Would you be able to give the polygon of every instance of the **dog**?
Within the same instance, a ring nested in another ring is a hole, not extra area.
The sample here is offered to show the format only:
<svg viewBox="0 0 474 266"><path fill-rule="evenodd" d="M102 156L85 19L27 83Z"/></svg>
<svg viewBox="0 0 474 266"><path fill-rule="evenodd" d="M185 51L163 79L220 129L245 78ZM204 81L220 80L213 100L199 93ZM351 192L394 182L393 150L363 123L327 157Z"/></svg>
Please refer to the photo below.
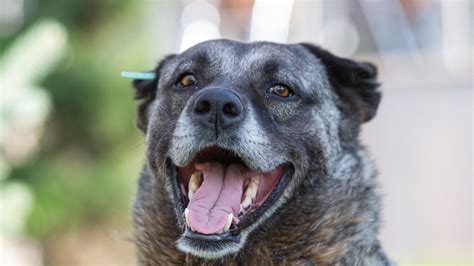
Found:
<svg viewBox="0 0 474 266"><path fill-rule="evenodd" d="M392 265L378 240L380 203L375 180L376 171L359 140L360 126L375 116L381 97L376 67L372 63L359 62L336 56L318 46L310 44L280 44L268 42L245 43L223 39L201 42L183 52L165 57L153 71L156 77L150 80L134 80L135 97L140 100L137 113L137 126L144 132L146 140L146 162L141 173L133 208L134 236L139 264L144 265L180 265L185 264L224 265Z"/></svg>

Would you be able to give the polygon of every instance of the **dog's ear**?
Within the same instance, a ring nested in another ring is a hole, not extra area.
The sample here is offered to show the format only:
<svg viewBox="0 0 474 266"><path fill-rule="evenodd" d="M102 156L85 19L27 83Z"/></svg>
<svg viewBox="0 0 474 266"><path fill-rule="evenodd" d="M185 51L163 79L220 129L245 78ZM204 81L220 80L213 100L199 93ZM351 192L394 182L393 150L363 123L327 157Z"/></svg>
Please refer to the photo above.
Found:
<svg viewBox="0 0 474 266"><path fill-rule="evenodd" d="M370 120L375 116L381 97L381 93L377 89L380 85L377 81L377 68L373 64L365 62L358 62L348 59L339 57L319 47L310 44L302 43L301 45L308 49L312 53L323 63L326 69L329 81L341 100L341 104L342 111L351 115L355 115L360 123L366 122Z"/></svg>
<svg viewBox="0 0 474 266"><path fill-rule="evenodd" d="M134 79L132 83L135 90L135 99L141 101L137 109L137 118L136 123L138 128L145 132L146 132L148 123L147 110L150 103L154 100L156 96L157 88L160 77L160 73L163 66L166 62L175 56L174 54L167 56L159 62L157 67L153 70L148 72L154 72L156 76L152 79Z"/></svg>

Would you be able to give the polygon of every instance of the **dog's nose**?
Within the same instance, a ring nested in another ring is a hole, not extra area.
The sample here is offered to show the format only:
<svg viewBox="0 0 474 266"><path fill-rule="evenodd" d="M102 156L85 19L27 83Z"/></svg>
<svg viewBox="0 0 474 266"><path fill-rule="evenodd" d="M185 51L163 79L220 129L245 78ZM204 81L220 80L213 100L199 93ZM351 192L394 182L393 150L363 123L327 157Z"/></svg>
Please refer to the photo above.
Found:
<svg viewBox="0 0 474 266"><path fill-rule="evenodd" d="M235 93L229 90L221 89L212 89L210 88L203 91L198 96L195 101L193 112L194 117L202 124L208 127L218 130L227 128L240 122L243 116L243 106L241 101Z"/></svg>

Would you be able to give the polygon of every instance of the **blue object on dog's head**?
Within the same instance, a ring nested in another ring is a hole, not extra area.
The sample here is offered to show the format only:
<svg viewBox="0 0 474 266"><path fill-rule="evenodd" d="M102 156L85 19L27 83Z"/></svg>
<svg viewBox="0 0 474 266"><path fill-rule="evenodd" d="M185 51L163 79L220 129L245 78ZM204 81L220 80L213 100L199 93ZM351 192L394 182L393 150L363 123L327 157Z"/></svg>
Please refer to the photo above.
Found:
<svg viewBox="0 0 474 266"><path fill-rule="evenodd" d="M121 77L133 79L146 80L151 80L155 78L156 76L157 75L153 72L134 72L124 71L122 72L121 73Z"/></svg>

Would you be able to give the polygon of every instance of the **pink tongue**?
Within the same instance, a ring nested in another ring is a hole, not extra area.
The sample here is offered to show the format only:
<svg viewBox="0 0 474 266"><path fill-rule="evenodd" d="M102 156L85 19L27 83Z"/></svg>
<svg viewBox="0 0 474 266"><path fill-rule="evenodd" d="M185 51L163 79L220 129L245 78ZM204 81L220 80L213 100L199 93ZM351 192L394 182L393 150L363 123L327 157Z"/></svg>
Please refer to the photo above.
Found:
<svg viewBox="0 0 474 266"><path fill-rule="evenodd" d="M222 164L215 162L207 162L200 164L196 164L195 168L203 173L203 182L197 191L193 195L187 207L189 211L188 218L188 222L194 231L204 234L213 234L220 233L224 228L229 214L232 213L236 218L240 210L240 203L243 192L244 177L243 175L244 167L236 164L231 164L225 170Z"/></svg>

